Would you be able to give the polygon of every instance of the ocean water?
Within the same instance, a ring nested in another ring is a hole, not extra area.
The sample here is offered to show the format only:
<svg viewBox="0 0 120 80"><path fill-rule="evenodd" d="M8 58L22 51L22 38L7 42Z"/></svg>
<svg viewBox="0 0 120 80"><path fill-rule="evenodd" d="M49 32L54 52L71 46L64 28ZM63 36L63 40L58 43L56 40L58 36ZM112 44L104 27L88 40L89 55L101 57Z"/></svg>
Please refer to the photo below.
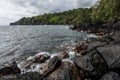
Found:
<svg viewBox="0 0 120 80"><path fill-rule="evenodd" d="M69 46L73 45L76 41L80 41L80 40L88 38L89 35L85 33L69 30L69 26L63 25L38 25L34 26L33 25L29 26L0 26L0 64L9 62L10 61L17 60L18 62L36 54L40 52L47 52L51 54L56 53L63 50L62 46L65 45Z"/></svg>

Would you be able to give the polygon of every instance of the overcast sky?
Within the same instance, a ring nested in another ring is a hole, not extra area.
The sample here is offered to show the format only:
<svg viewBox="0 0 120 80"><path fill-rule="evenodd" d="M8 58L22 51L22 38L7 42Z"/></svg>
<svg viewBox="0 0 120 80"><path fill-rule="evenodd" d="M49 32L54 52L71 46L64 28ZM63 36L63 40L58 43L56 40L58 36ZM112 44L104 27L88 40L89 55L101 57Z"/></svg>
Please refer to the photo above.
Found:
<svg viewBox="0 0 120 80"><path fill-rule="evenodd" d="M0 0L0 25L7 25L11 22L13 22L23 17L33 16L42 14L46 13L57 12L65 11L70 9L84 7L89 7L93 5L98 0Z"/></svg>

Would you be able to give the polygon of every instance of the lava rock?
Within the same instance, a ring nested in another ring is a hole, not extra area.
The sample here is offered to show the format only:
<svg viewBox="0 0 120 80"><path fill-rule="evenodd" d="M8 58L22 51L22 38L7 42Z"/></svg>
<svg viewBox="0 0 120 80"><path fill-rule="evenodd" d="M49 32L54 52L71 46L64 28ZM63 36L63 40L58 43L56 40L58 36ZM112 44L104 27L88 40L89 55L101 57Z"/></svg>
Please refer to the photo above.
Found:
<svg viewBox="0 0 120 80"><path fill-rule="evenodd" d="M40 55L36 55L34 58L33 64L34 63L43 63L50 58L50 56L46 54L42 54Z"/></svg>
<svg viewBox="0 0 120 80"><path fill-rule="evenodd" d="M65 61L67 62L62 62L60 67L58 68L53 72L46 77L46 80L82 80L80 78L76 67L73 63L69 62Z"/></svg>
<svg viewBox="0 0 120 80"><path fill-rule="evenodd" d="M1 68L0 69L0 76L3 76L8 75L21 73L21 71L18 67L16 62L13 62L13 63L6 66L4 66Z"/></svg>
<svg viewBox="0 0 120 80"><path fill-rule="evenodd" d="M106 61L110 69L115 69L120 68L120 44L109 44L111 45L107 45L102 47L98 47L97 50L103 57Z"/></svg>
<svg viewBox="0 0 120 80"><path fill-rule="evenodd" d="M47 76L48 75L59 67L60 67L61 63L61 59L57 56L54 56L54 57L50 59L48 63L46 63L46 67L45 65L43 69L44 76Z"/></svg>
<svg viewBox="0 0 120 80"><path fill-rule="evenodd" d="M21 79L19 80L42 80L43 79L42 75L41 75L37 72L29 72L27 73L26 73L18 77L19 78ZM17 80L17 79L16 78L16 80Z"/></svg>
<svg viewBox="0 0 120 80"><path fill-rule="evenodd" d="M102 77L100 80L120 80L120 78L118 74L114 72L109 72L107 73L103 76Z"/></svg>
<svg viewBox="0 0 120 80"><path fill-rule="evenodd" d="M20 63L20 67L23 69L30 69L32 64L37 63L43 63L51 57L46 53L42 53L44 54L38 54L30 58L29 58L26 60Z"/></svg>
<svg viewBox="0 0 120 80"><path fill-rule="evenodd" d="M89 52L96 49L98 47L100 47L106 45L106 42L102 42L96 41L95 42L91 42L87 48L87 52Z"/></svg>
<svg viewBox="0 0 120 80"><path fill-rule="evenodd" d="M73 58L73 62L77 65L79 73L81 78L84 79L89 78L97 80L95 79L97 79L106 72L107 72L108 68L107 64L106 63L102 57L101 58L101 54L100 56L96 51L93 51L87 54L88 55L81 56L77 56L77 55Z"/></svg>

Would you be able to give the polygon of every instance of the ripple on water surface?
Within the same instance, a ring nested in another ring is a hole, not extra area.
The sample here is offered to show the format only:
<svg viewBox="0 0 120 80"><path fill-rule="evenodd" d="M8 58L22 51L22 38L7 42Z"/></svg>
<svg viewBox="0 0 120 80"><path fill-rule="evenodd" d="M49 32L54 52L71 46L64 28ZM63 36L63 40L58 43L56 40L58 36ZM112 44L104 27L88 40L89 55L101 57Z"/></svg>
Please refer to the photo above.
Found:
<svg viewBox="0 0 120 80"><path fill-rule="evenodd" d="M28 57L36 54L40 51L48 52L51 53L55 53L61 50L62 50L60 46L62 44L72 45L75 41L79 41L79 40L87 38L89 36L85 33L81 33L76 31L69 30L68 26L64 25L49 25L43 26L45 25L40 25L38 26L0 26L0 61L1 63L13 60L15 59L18 60L18 61Z"/></svg>

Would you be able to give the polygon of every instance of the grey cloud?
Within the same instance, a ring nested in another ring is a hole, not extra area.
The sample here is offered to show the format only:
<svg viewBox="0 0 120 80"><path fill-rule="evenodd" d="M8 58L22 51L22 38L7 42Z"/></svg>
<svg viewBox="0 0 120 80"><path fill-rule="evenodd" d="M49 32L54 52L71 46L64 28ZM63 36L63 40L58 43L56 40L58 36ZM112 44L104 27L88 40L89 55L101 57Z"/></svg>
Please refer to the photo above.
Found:
<svg viewBox="0 0 120 80"><path fill-rule="evenodd" d="M77 0L77 7L84 7L82 8L86 7L89 7L96 3L97 0Z"/></svg>
<svg viewBox="0 0 120 80"><path fill-rule="evenodd" d="M89 7L93 5L97 0L1 0L0 3L0 24L4 23L2 24L8 23L12 21L13 22L23 17L33 16L42 14L47 13L51 13L64 11L69 10L75 8L85 7ZM13 18L15 19L12 19Z"/></svg>
<svg viewBox="0 0 120 80"><path fill-rule="evenodd" d="M13 22L17 20L13 18L7 18L7 17L0 17L0 25L8 25L9 23L11 23L12 20ZM17 19L18 20L18 19Z"/></svg>
<svg viewBox="0 0 120 80"><path fill-rule="evenodd" d="M21 0L17 1L19 0L15 0L12 2L16 5L20 5L19 6L27 8L31 7L35 9L35 10L30 11L32 10L29 11L29 12L38 14L47 13L57 12L64 11L75 8L84 7L89 7L94 4L94 2L97 0L28 0L30 1L26 0Z"/></svg>

